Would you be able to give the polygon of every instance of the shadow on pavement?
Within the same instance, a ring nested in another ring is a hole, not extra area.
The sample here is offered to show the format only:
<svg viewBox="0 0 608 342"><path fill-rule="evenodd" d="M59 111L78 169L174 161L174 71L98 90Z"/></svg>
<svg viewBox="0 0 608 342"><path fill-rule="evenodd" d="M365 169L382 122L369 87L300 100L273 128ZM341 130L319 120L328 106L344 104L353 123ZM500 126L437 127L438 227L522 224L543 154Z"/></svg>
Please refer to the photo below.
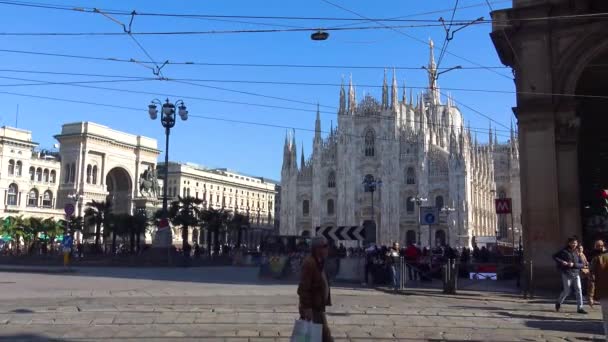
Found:
<svg viewBox="0 0 608 342"><path fill-rule="evenodd" d="M54 338L50 338L43 335L35 334L31 334L26 333L22 334L18 334L12 335L0 336L0 341L22 342L29 341L27 342L36 341L42 341L59 342L66 341L66 340Z"/></svg>
<svg viewBox="0 0 608 342"><path fill-rule="evenodd" d="M598 320L593 320L580 316L582 318L550 317L538 315L521 315L508 312L498 312L498 314L511 318L524 319L526 327L535 328L540 330L557 331L583 333L602 335L604 332L602 322Z"/></svg>
<svg viewBox="0 0 608 342"><path fill-rule="evenodd" d="M147 280L169 282L184 282L215 285L245 285L268 286L284 285L288 286L297 285L297 280L284 280L259 277L259 268L255 267L225 266L207 267L169 268L165 267L153 268L149 267L145 268L123 267L76 267L72 268L73 272L60 274L48 274L48 276L73 277L79 277L138 280ZM360 289L361 285L350 283L331 283L332 288L349 289ZM19 272L21 274L28 272Z"/></svg>

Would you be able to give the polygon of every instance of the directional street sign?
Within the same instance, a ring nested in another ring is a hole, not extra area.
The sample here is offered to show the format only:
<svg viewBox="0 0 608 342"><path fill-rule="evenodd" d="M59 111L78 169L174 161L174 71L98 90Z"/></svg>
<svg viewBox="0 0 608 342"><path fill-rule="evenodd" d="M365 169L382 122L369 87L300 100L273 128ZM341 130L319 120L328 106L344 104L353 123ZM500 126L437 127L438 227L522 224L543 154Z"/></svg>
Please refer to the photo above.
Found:
<svg viewBox="0 0 608 342"><path fill-rule="evenodd" d="M420 207L420 211L419 220L420 225L434 225L439 224L439 212L438 208L434 207Z"/></svg>
<svg viewBox="0 0 608 342"><path fill-rule="evenodd" d="M71 203L67 203L64 207L64 211L65 213L68 217L73 215L75 210L75 208L73 204Z"/></svg>
<svg viewBox="0 0 608 342"><path fill-rule="evenodd" d="M331 226L324 227L316 227L316 234L324 237L330 241L356 240L363 241L365 240L365 232L364 227L360 226L341 226L337 227Z"/></svg>

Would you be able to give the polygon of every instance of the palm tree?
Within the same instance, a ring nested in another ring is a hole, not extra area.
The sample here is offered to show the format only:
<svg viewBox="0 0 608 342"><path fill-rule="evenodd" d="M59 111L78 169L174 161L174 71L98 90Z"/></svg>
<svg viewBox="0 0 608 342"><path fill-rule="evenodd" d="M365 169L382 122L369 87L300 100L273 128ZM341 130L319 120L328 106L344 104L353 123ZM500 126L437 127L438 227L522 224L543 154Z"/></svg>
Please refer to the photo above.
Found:
<svg viewBox="0 0 608 342"><path fill-rule="evenodd" d="M10 236L16 247L17 254L20 252L21 238L23 238L24 244L28 244L27 243L31 237L30 229L24 226L24 219L22 215L18 216L10 216L5 218L5 222L3 228L6 233L6 235Z"/></svg>
<svg viewBox="0 0 608 342"><path fill-rule="evenodd" d="M216 253L219 252L219 234L221 230L225 227L229 217L230 213L222 208L222 209L217 210L213 208L208 208L208 209L201 211L200 218L201 228L207 228L207 241L209 254L211 251L211 233L214 233L213 244L214 250Z"/></svg>
<svg viewBox="0 0 608 342"><path fill-rule="evenodd" d="M146 214L140 212L133 216L133 222L131 232L135 235L136 239L137 252L140 252L141 244L140 245L141 234L145 235L148 228L148 220ZM131 238L131 253L134 254L135 250L133 242L133 238Z"/></svg>
<svg viewBox="0 0 608 342"><path fill-rule="evenodd" d="M182 234L182 242L183 246L182 248L185 257L189 257L188 238L189 228L198 225L200 213L199 207L203 200L192 197L182 197L178 196L178 200L171 203L168 214L172 224L181 226Z"/></svg>
<svg viewBox="0 0 608 342"><path fill-rule="evenodd" d="M117 236L121 236L122 242L128 234L130 228L129 228L132 224L132 215L128 214L110 214L106 216L106 221L104 224L104 236L109 236L111 233L112 237L111 252L113 256L116 255Z"/></svg>
<svg viewBox="0 0 608 342"><path fill-rule="evenodd" d="M29 229L29 233L31 236L32 243L31 245L32 249L37 246L39 236L44 233L44 229L43 220L37 217L30 217L25 219L23 223L24 223L23 227ZM29 251L32 252L34 251Z"/></svg>
<svg viewBox="0 0 608 342"><path fill-rule="evenodd" d="M234 213L230 218L228 225L229 229L234 232L237 231L237 242L236 244L239 249L241 247L242 239L242 234L244 229L248 229L250 225L249 218L248 216L238 213Z"/></svg>
<svg viewBox="0 0 608 342"><path fill-rule="evenodd" d="M85 210L85 217L87 217L90 222L94 223L96 228L95 233L95 245L97 250L99 250L100 241L101 233L101 228L104 224L104 231L107 217L109 215L111 208L111 202L97 201L93 200L85 205L88 207Z"/></svg>
<svg viewBox="0 0 608 342"><path fill-rule="evenodd" d="M59 220L57 221L53 218L46 218L43 222L45 229L45 234L47 235L47 239L45 243L51 242L51 249L53 249L55 239L57 235L64 234L66 233L66 220ZM47 248L49 247L45 247L45 249Z"/></svg>

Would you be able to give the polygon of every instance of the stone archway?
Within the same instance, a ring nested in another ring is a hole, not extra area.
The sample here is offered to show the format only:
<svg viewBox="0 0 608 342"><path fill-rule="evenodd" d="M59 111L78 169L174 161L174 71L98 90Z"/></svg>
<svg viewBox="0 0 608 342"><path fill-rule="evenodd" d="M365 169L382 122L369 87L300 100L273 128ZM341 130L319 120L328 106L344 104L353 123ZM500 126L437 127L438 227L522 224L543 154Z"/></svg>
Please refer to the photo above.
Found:
<svg viewBox="0 0 608 342"><path fill-rule="evenodd" d="M115 213L131 213L132 201L132 195L133 183L131 177L126 169L121 167L115 167L109 171L106 177L106 183L108 195L106 200L112 203L112 211Z"/></svg>
<svg viewBox="0 0 608 342"><path fill-rule="evenodd" d="M587 245L591 245L594 239L608 237L608 222L605 210L605 202L600 195L601 191L608 188L608 136L605 131L608 126L608 117L605 112L608 105L608 68L604 67L608 62L608 47L602 52L597 54L588 64L581 74L577 82L576 95L585 95L576 98L576 113L580 124L578 134L578 172L581 224L584 241Z"/></svg>

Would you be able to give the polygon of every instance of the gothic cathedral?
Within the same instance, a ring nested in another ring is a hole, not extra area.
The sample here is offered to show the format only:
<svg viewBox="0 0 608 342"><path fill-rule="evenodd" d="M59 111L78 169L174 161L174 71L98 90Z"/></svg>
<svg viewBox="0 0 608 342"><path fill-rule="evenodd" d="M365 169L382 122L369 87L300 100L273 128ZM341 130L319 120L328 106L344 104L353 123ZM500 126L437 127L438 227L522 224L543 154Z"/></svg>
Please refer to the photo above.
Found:
<svg viewBox="0 0 608 342"><path fill-rule="evenodd" d="M352 78L346 91L343 84L340 91L337 127L322 138L320 118L317 111L312 155L307 160L303 153L298 166L295 133L288 133L284 147L281 186L280 234L285 235L315 235L317 227L366 226L367 240L387 245L395 241L402 243L417 243L420 247L442 245L469 247L480 237L496 237L506 243L514 240L514 231L521 231L520 216L520 191L518 142L512 127L509 141L500 143L490 127L488 143L480 144L470 128L464 126L462 114L451 95L444 103L436 79L437 71L431 40L430 49L428 88L414 100L411 92L407 100L405 87L399 100L397 80L394 73L390 90L385 73L381 101L367 94L358 104ZM438 224L430 227L418 224L418 207L438 207L439 217ZM495 198L513 198L513 218L496 215L494 207Z"/></svg>

